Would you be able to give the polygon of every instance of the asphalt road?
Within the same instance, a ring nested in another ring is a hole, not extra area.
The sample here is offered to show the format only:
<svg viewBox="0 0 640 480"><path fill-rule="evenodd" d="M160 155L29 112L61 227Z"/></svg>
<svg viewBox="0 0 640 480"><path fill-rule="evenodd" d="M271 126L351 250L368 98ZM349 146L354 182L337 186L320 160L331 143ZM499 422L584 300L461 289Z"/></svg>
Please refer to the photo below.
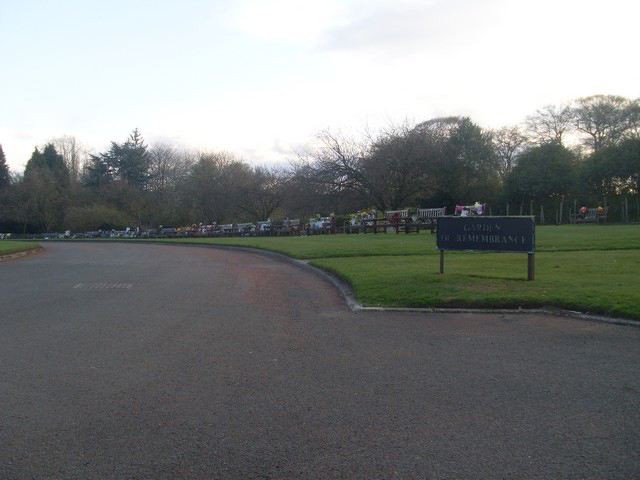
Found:
<svg viewBox="0 0 640 480"><path fill-rule="evenodd" d="M374 478L640 479L640 329L550 316L352 312L329 282L295 266L263 255L208 248L96 243L50 243L43 254L0 263L0 479L179 478Z"/></svg>

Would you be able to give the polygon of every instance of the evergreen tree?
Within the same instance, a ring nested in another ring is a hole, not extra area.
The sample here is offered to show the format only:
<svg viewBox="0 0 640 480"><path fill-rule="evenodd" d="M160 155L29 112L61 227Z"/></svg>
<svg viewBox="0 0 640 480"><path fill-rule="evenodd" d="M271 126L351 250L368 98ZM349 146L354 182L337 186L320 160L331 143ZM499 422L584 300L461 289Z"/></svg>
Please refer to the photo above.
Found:
<svg viewBox="0 0 640 480"><path fill-rule="evenodd" d="M121 182L139 190L145 189L149 180L151 164L150 156L141 134L136 128L125 142L121 144L111 141L111 147L108 151L97 156L92 155L88 168L88 176L86 181L89 186L97 187L114 182Z"/></svg>
<svg viewBox="0 0 640 480"><path fill-rule="evenodd" d="M61 187L67 187L69 180L69 172L62 156L57 151L54 145L50 143L45 146L44 151L40 152L37 147L33 153L31 158L27 163L24 174L26 179L30 176L40 173L46 173L53 176L57 184Z"/></svg>
<svg viewBox="0 0 640 480"><path fill-rule="evenodd" d="M30 219L41 231L47 231L62 230L64 214L68 199L69 173L62 156L58 154L53 144L47 144L42 152L36 148L25 168L23 185L25 193L25 208Z"/></svg>
<svg viewBox="0 0 640 480"><path fill-rule="evenodd" d="M115 181L115 169L113 164L113 160L108 152L97 155L90 155L90 158L86 168L86 174L84 179L86 186L93 188L99 188Z"/></svg>
<svg viewBox="0 0 640 480"><path fill-rule="evenodd" d="M150 165L150 160L147 148L141 135L136 127L125 143L121 145L113 144L112 148L112 152L120 178L126 183L135 188L141 189L145 188L148 180Z"/></svg>
<svg viewBox="0 0 640 480"><path fill-rule="evenodd" d="M0 147L0 189L4 189L11 183L11 179L9 169L7 164L5 155L1 144Z"/></svg>

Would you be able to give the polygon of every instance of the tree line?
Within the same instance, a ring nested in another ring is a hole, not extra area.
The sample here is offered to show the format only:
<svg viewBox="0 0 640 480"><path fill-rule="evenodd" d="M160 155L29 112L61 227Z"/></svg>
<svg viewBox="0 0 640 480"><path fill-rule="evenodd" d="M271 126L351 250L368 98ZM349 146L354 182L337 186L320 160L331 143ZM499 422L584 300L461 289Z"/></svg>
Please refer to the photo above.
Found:
<svg viewBox="0 0 640 480"><path fill-rule="evenodd" d="M640 100L609 95L596 95L577 99L565 105L548 105L529 116L522 124L491 130L482 128L467 117L444 117L413 124L404 122L353 138L334 131L323 131L286 167L255 166L229 152L184 151L171 144L147 145L136 128L124 142L112 142L108 151L90 155L74 137L64 136L35 149L22 174L10 173L0 144L0 232L33 233L68 230L83 231L141 226L174 226L213 221L222 223L349 213L373 206L381 211L411 207L447 207L451 213L456 204L489 203L493 215L560 211L559 219L568 218L568 210L578 205L612 207L611 216L619 220L640 219Z"/></svg>

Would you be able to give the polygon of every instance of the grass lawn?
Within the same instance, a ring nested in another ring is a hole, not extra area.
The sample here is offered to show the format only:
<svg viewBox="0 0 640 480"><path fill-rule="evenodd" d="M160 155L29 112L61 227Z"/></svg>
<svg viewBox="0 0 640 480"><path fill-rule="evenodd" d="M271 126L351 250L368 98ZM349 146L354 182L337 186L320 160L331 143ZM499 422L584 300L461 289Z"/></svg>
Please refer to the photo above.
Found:
<svg viewBox="0 0 640 480"><path fill-rule="evenodd" d="M295 258L311 260L312 265L331 271L350 283L359 302L366 306L421 307L491 307L512 308L555 307L640 320L640 225L565 225L536 227L536 281L527 282L527 255L446 252L444 275L439 275L439 256L435 244L435 235L425 232L419 234L362 234L301 237L190 239L185 242L246 246L280 252Z"/></svg>
<svg viewBox="0 0 640 480"><path fill-rule="evenodd" d="M240 237L197 239L176 239L181 243L205 243L253 247L279 252L300 259L316 259L334 257L345 257L437 255L435 244L437 236L425 231L418 234L375 234L329 235L290 237ZM640 226L632 225L566 225L536 227L536 252L588 251L593 250L640 250Z"/></svg>
<svg viewBox="0 0 640 480"><path fill-rule="evenodd" d="M536 281L527 282L527 254L447 253L445 257L445 275L439 275L439 256L432 255L396 257L392 256L378 257L375 262L357 258L323 259L311 261L313 265L335 272L351 284L359 301L368 306L421 307L477 307L510 308L552 307L640 319L640 250L599 251L597 259L583 252L541 253L536 255Z"/></svg>
<svg viewBox="0 0 640 480"><path fill-rule="evenodd" d="M39 244L28 241L27 242L10 240L0 240L0 255L11 254L20 252L39 248L41 246Z"/></svg>

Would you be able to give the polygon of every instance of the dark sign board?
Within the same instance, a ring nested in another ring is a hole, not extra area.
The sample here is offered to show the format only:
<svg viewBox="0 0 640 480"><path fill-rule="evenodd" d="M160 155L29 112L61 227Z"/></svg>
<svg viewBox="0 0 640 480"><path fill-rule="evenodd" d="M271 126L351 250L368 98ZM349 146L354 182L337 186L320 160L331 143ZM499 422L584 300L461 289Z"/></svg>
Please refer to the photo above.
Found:
<svg viewBox="0 0 640 480"><path fill-rule="evenodd" d="M471 250L501 252L526 253L534 254L535 246L535 226L534 217L525 216L499 217L485 217L479 216L473 217L450 216L437 218L437 249L442 250Z"/></svg>

